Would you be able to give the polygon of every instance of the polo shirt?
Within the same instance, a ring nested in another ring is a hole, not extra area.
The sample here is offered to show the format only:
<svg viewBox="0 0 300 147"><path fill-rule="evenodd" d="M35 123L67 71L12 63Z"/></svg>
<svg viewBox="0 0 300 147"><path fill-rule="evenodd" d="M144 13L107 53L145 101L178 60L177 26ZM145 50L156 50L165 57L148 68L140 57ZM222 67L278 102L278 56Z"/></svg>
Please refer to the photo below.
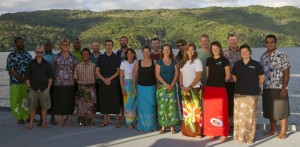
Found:
<svg viewBox="0 0 300 147"><path fill-rule="evenodd" d="M115 53L111 52L113 53L109 56L107 56L106 51L105 53L99 56L97 62L96 67L99 67L100 69L100 73L104 78L108 78L115 74L116 73L118 68L120 68L120 65L121 63L119 58Z"/></svg>
<svg viewBox="0 0 300 147"><path fill-rule="evenodd" d="M38 63L36 58L33 60L28 64L25 76L26 80L29 80L30 82L31 88L35 91L39 90L41 91L45 90L48 86L48 80L52 78L52 68L49 62L47 62L43 57L41 63Z"/></svg>
<svg viewBox="0 0 300 147"><path fill-rule="evenodd" d="M264 73L263 69L260 63L254 60L250 59L250 61L246 64L243 63L243 60L240 60L235 63L232 69L232 70L231 74L236 76L237 78L237 80L235 86L235 92L236 94L249 95L259 95L259 80L258 76L263 75Z"/></svg>

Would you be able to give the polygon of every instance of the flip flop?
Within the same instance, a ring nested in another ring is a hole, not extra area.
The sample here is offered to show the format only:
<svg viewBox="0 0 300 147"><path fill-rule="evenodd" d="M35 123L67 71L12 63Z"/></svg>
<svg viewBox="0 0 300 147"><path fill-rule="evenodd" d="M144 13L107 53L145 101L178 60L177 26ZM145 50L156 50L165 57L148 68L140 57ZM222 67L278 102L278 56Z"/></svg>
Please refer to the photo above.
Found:
<svg viewBox="0 0 300 147"><path fill-rule="evenodd" d="M159 134L164 134L165 132L165 130L161 130L160 129Z"/></svg>
<svg viewBox="0 0 300 147"><path fill-rule="evenodd" d="M175 130L171 130L170 133L172 134L176 134L176 131Z"/></svg>

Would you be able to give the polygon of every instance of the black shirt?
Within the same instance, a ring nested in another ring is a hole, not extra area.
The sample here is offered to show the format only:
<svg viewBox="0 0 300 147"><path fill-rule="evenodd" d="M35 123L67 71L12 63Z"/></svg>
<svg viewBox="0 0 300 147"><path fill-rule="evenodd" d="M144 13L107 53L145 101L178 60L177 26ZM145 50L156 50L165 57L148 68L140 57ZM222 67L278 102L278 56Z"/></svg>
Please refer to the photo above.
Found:
<svg viewBox="0 0 300 147"><path fill-rule="evenodd" d="M226 76L225 72L225 68L226 66L230 66L228 59L224 57L221 57L217 59L212 58L214 57L208 57L206 61L206 66L210 67L209 68L209 74L206 82L206 86L224 87L225 87L225 76Z"/></svg>
<svg viewBox="0 0 300 147"><path fill-rule="evenodd" d="M95 66L100 68L100 73L104 78L108 78L110 77L116 73L118 68L120 68L120 66L121 62L119 58L116 54L112 52L113 53L109 56L107 56L106 51L105 53L99 56L96 64L97 65Z"/></svg>
<svg viewBox="0 0 300 147"><path fill-rule="evenodd" d="M152 86L156 84L155 72L155 68L153 60L152 61L152 65L148 67L142 67L141 64L141 60L139 60L138 66L139 64L138 71L138 84L144 86Z"/></svg>
<svg viewBox="0 0 300 147"><path fill-rule="evenodd" d="M36 58L33 60L28 64L25 76L26 80L29 80L30 82L31 88L36 91L38 90L42 91L48 88L48 80L51 79L52 79L52 69L51 64L44 59L42 57L42 59L41 63L38 63Z"/></svg>
<svg viewBox="0 0 300 147"><path fill-rule="evenodd" d="M235 86L235 92L236 94L249 95L259 95L259 80L258 76L263 75L264 73L263 69L260 63L254 60L250 59L250 61L245 65L242 60L237 61L234 65L232 69L232 75L234 75L238 78L237 79Z"/></svg>

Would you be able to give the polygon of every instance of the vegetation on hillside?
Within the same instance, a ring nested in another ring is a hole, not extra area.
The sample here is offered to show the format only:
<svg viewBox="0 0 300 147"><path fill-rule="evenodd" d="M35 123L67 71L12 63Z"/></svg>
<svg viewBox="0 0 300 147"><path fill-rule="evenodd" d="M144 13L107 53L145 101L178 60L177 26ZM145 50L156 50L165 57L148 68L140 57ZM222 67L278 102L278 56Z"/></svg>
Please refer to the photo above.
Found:
<svg viewBox="0 0 300 147"><path fill-rule="evenodd" d="M26 39L26 49L33 50L37 45L41 45L46 39L50 39L55 45L56 50L60 39L65 37L71 40L79 37L82 41L82 47L90 47L91 41L98 41L102 43L102 48L104 40L111 39L115 41L115 48L119 48L118 39L125 34L129 39L129 46L138 49L145 45L149 45L151 38L156 37L162 40L162 43L171 43L175 48L175 43L177 39L182 38L190 42L195 42L199 47L199 36L204 33L208 34L212 40L219 40L222 44L224 48L228 46L227 41L227 35L231 32L236 32L239 36L239 43L247 43L252 47L260 47L264 46L264 37L268 34L275 34L278 38L278 43L280 47L287 47L300 46L300 8L288 6L279 8L275 8L259 6L251 6L247 7L229 7L225 8L219 7L213 7L193 9L183 9L171 10L167 9L147 10L113 10L101 12L95 12L84 10L54 10L27 12L11 13L7 13L0 16L0 51L7 51L12 50L14 46L13 41L14 37L20 36Z"/></svg>

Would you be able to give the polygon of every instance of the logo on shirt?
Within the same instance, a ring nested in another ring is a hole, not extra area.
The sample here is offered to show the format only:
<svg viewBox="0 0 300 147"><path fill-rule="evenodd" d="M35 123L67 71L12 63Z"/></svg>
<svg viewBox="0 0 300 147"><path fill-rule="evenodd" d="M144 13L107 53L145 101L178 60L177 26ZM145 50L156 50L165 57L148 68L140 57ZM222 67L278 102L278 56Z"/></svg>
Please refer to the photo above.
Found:
<svg viewBox="0 0 300 147"><path fill-rule="evenodd" d="M211 117L210 122L213 126L220 127L224 126L223 125L223 124L222 120L221 120L217 118L212 118Z"/></svg>
<svg viewBox="0 0 300 147"><path fill-rule="evenodd" d="M249 68L254 69L255 69L255 66L248 66Z"/></svg>
<svg viewBox="0 0 300 147"><path fill-rule="evenodd" d="M215 64L217 65L222 65L222 62L220 61Z"/></svg>

